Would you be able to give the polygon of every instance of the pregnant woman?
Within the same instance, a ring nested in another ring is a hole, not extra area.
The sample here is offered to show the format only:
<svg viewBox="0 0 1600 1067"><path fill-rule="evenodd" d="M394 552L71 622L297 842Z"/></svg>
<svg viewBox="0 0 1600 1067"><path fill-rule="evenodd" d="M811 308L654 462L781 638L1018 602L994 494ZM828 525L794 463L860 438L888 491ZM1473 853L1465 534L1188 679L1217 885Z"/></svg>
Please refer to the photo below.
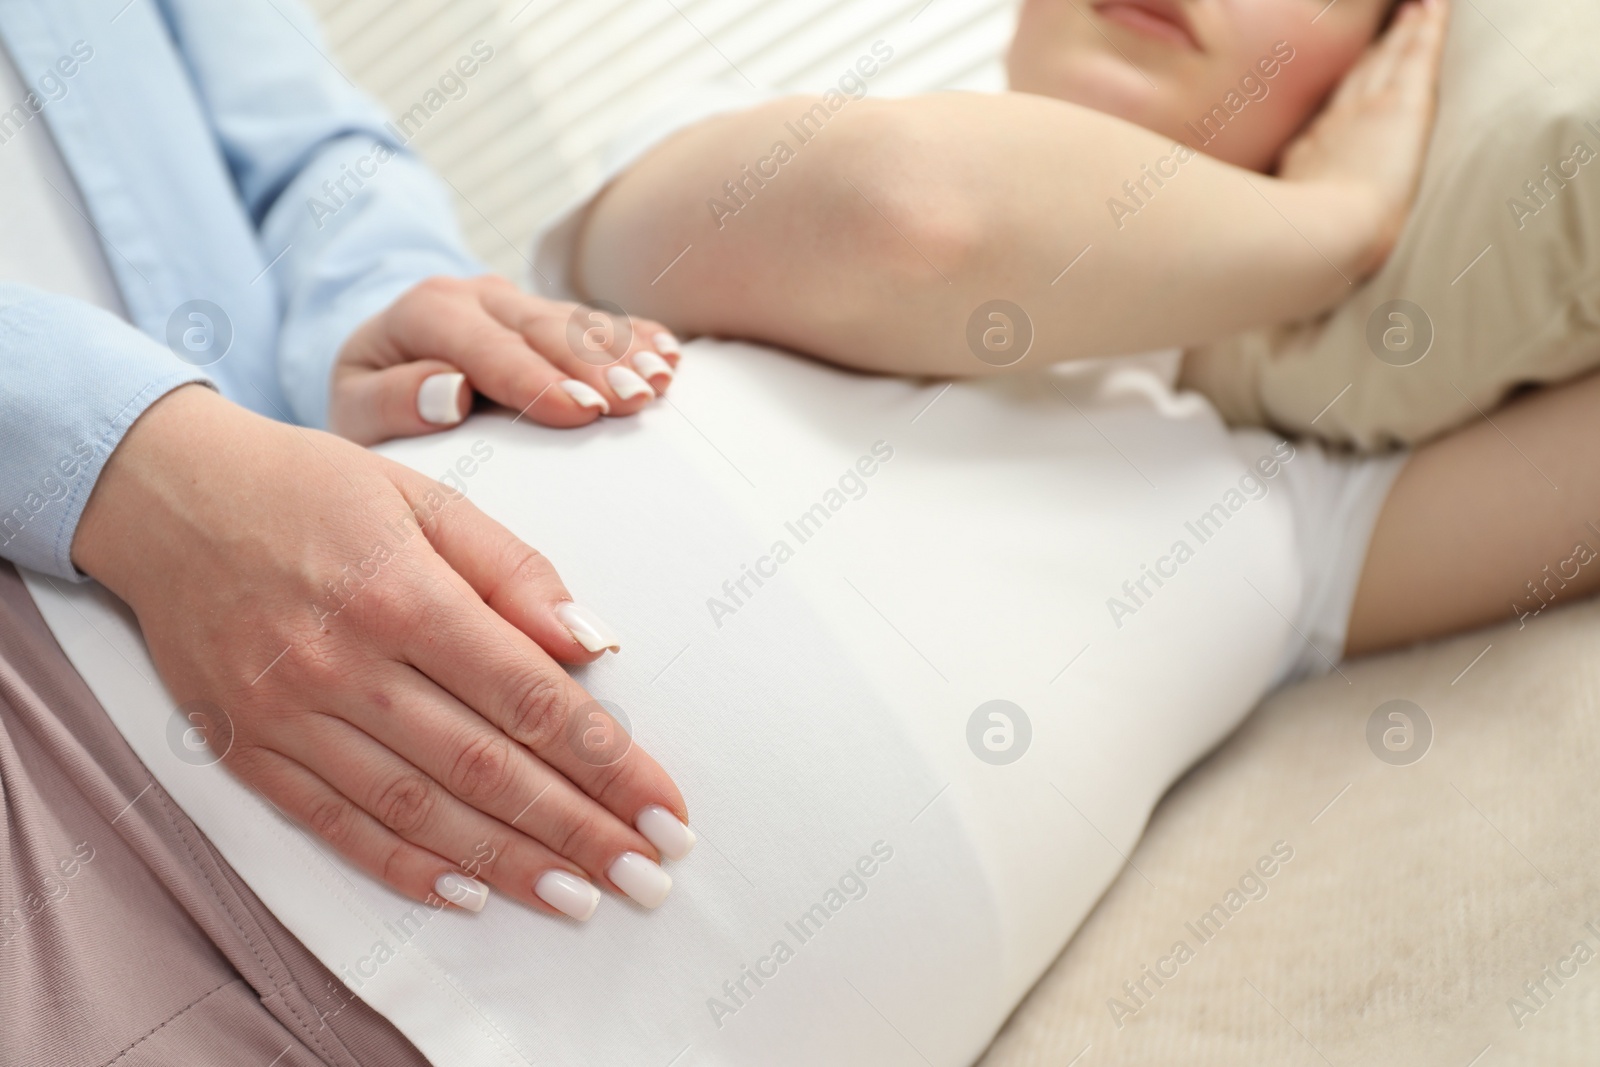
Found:
<svg viewBox="0 0 1600 1067"><path fill-rule="evenodd" d="M1540 394L1408 457L1352 461L1255 433L1227 433L1203 404L1179 397L1144 363L920 391L709 344L689 353L674 396L695 433L718 448L701 475L721 486L719 509L679 502L652 515L686 571L679 605L640 610L634 621L683 635L659 653L698 680L760 694L766 717L713 709L667 719L691 744L667 757L691 796L722 795L726 805L696 822L735 868L680 887L689 930L657 963L686 990L625 996L662 1036L633 1046L586 1037L568 1048L636 1055L688 1047L708 1062L965 1062L1082 919L1164 788L1277 681L1339 660L1498 619L1548 562L1566 558L1600 494L1597 380ZM941 96L898 101L782 100L712 118L659 144L550 234L540 266L576 295L617 300L686 332L755 338L866 369L964 375L989 369L966 343L969 315L1000 293L1029 309L1037 362L1187 344L1329 306L1383 256L1415 187L1443 26L1441 6L1409 6L1300 139L1294 138L1388 14L1382 3L1104 4L1091 16L1071 5L1032 0L1011 59L1017 87L1055 96ZM894 448L858 501L834 481L878 435ZM827 908L826 927L797 922L859 857L875 874ZM813 863L751 848L776 839L801 848L831 842ZM1219 106L1203 155L1174 149ZM808 139L784 162L774 146L808 115ZM806 660L808 672L777 669L769 641ZM882 728L907 735L889 756L878 757ZM615 692L648 693L649 678L617 679ZM707 544L663 532L696 522ZM813 491L771 489L807 477ZM455 959L485 965L477 946Z"/></svg>
<svg viewBox="0 0 1600 1067"><path fill-rule="evenodd" d="M1002 293L1033 337L1028 364L1197 345L1245 328L1307 316L1337 303L1391 251L1415 193L1431 125L1448 11L1445 0L1122 2L1081 5L1027 0L1009 56L1010 94L947 94L882 101L795 97L739 107L715 100L701 110L723 110L658 145L630 145L636 162L546 238L548 274L567 279L555 292L615 300L689 332L761 340L859 369L970 377L1021 364L976 351L973 317ZM1536 398L1412 456L1378 516L1396 461L1341 461L1372 505L1336 511L1346 564L1355 568L1372 534L1359 596L1336 611L1323 661L1407 643L1499 619L1550 558L1566 558L1591 496L1539 493L1555 484L1502 444L1514 426L1563 453L1587 440L1587 405L1600 387L1588 380ZM795 116L827 124L766 182L746 164L778 156L773 140L793 136ZM662 115L651 137L660 143L673 120ZM657 271L687 246L693 250L658 278Z"/></svg>

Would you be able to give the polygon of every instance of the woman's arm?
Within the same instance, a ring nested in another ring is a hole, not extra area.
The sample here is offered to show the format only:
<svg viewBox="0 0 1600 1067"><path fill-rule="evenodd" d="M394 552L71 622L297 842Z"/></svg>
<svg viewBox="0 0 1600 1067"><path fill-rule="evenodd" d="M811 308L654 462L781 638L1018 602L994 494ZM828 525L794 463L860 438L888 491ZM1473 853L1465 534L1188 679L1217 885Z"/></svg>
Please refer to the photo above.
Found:
<svg viewBox="0 0 1600 1067"><path fill-rule="evenodd" d="M900 100L851 102L804 145L792 131L815 101L791 97L701 124L667 142L614 184L595 206L581 241L576 275L586 295L606 298L685 332L749 337L877 372L967 375L988 370L966 343L967 320L982 303L1003 298L1023 308L1035 329L1035 351L1057 359L1188 345L1261 323L1312 313L1336 302L1377 260L1377 205L1357 187L1279 182L1188 152L1141 128L1082 107L1034 96L945 94ZM1107 202L1133 203L1122 182L1150 190L1143 209L1115 218ZM791 161L776 164L783 142L793 150ZM723 183L731 182L745 205L739 208Z"/></svg>
<svg viewBox="0 0 1600 1067"><path fill-rule="evenodd" d="M1375 528L1352 613L1345 650L1351 655L1377 651L1517 617L1527 626L1547 607L1573 602L1600 590L1600 472L1593 458L1600 453L1600 374L1529 396L1419 450L1398 477Z"/></svg>
<svg viewBox="0 0 1600 1067"><path fill-rule="evenodd" d="M1119 119L1064 102L1022 94L945 94L887 101L834 99L835 112L813 98L790 98L702 123L669 140L617 181L597 202L580 240L576 273L580 289L686 331L754 338L872 371L960 375L989 371L968 345L968 322L987 301L1007 300L1023 308L1035 332L1033 362L1198 344L1250 327L1311 315L1334 304L1386 257L1410 208L1431 124L1443 15L1408 20L1358 63L1319 120L1284 155L1284 181L1227 165Z"/></svg>

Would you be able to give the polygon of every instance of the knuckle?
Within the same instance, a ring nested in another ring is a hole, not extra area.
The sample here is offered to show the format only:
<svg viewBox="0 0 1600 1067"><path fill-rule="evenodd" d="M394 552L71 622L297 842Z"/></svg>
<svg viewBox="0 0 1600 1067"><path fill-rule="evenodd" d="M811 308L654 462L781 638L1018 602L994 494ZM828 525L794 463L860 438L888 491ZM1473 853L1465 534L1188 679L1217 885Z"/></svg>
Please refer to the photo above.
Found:
<svg viewBox="0 0 1600 1067"><path fill-rule="evenodd" d="M467 290L467 284L459 279L442 275L428 278L417 284L413 291L420 295L436 298L452 298Z"/></svg>
<svg viewBox="0 0 1600 1067"><path fill-rule="evenodd" d="M402 638L437 634L443 626L441 605L433 596L398 590L388 591L379 589L373 592L372 598L367 605L372 625L376 631Z"/></svg>
<svg viewBox="0 0 1600 1067"><path fill-rule="evenodd" d="M373 806L373 813L383 825L401 836L413 835L428 823L436 809L437 795L431 782L420 774L408 772L398 775L384 787Z"/></svg>
<svg viewBox="0 0 1600 1067"><path fill-rule="evenodd" d="M491 800L504 794L512 781L512 753L508 739L497 734L486 734L468 742L457 757L451 768L449 783L452 793L466 800Z"/></svg>
<svg viewBox="0 0 1600 1067"><path fill-rule="evenodd" d="M404 873L405 859L409 851L403 842L395 841L386 851L380 865L380 879L387 884L394 885L400 885Z"/></svg>
<svg viewBox="0 0 1600 1067"><path fill-rule="evenodd" d="M270 758L256 745L244 742L236 733L234 743L221 761L235 776L248 783L253 783L266 775L270 765Z"/></svg>
<svg viewBox="0 0 1600 1067"><path fill-rule="evenodd" d="M568 858L574 858L587 848L592 848L599 840L605 828L602 819L592 811L577 811L553 825L547 832L546 842L553 851Z"/></svg>
<svg viewBox="0 0 1600 1067"><path fill-rule="evenodd" d="M584 786L585 791L598 803L608 809L615 809L634 789L635 779L630 758L633 754L631 749L620 759L613 763L593 767Z"/></svg>
<svg viewBox="0 0 1600 1067"><path fill-rule="evenodd" d="M459 332L468 348L480 350L485 353L493 353L496 358L504 358L506 354L516 351L517 340L507 336L508 327L499 321L486 317L476 317Z"/></svg>
<svg viewBox="0 0 1600 1067"><path fill-rule="evenodd" d="M342 851L352 837L357 819L356 808L344 797L330 796L315 803L306 814L306 823L314 833L335 848Z"/></svg>
<svg viewBox="0 0 1600 1067"><path fill-rule="evenodd" d="M562 737L567 727L571 710L563 687L559 681L546 674L537 674L526 680L512 701L507 726L510 736L534 751L544 750Z"/></svg>
<svg viewBox="0 0 1600 1067"><path fill-rule="evenodd" d="M308 643L303 653L294 657L295 661L290 667L289 674L297 688L314 692L330 692L342 689L347 679L347 673L343 666L337 662L331 647L332 642L314 641Z"/></svg>
<svg viewBox="0 0 1600 1067"><path fill-rule="evenodd" d="M492 833L474 848L472 856L462 858L459 865L462 870L470 876L476 878L492 876L498 864L509 855L521 844L525 845L525 839L500 833Z"/></svg>
<svg viewBox="0 0 1600 1067"><path fill-rule="evenodd" d="M516 541L508 549L509 554L507 576L508 581L517 583L542 581L553 570L547 558L539 551L520 541Z"/></svg>

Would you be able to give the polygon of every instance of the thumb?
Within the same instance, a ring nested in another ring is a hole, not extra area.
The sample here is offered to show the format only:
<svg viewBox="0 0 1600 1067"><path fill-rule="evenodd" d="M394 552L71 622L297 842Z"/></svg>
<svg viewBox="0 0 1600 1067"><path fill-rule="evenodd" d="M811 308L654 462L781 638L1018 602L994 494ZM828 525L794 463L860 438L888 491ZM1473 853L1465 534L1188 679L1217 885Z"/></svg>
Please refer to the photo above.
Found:
<svg viewBox="0 0 1600 1067"><path fill-rule="evenodd" d="M453 366L440 360L417 360L379 369L360 367L343 368L335 377L330 400L329 429L358 444L371 445L393 438L430 434L460 423L469 411L473 393L463 374Z"/></svg>

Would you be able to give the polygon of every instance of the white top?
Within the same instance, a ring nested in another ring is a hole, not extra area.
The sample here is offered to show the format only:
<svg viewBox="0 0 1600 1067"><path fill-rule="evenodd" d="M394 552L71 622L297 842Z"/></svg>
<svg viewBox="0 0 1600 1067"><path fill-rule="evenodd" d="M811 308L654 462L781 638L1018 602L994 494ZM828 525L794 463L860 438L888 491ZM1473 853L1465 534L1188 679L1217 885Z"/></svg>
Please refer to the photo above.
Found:
<svg viewBox="0 0 1600 1067"><path fill-rule="evenodd" d="M35 114L27 101L32 87L25 84L4 44L0 41L0 204L4 213L0 226L0 282L21 283L88 302L127 318L125 307L77 186L57 148L44 118L50 104L44 94L35 93L32 99L45 109ZM17 114L29 116L19 131Z"/></svg>
<svg viewBox="0 0 1600 1067"><path fill-rule="evenodd" d="M586 925L549 918L496 896L483 913L428 916L315 845L219 767L196 769L168 747L172 702L131 668L156 677L132 623L84 589L29 584L58 639L154 774L293 933L439 1064L659 1064L727 1066L916 1063L896 1029L938 1067L970 1063L1117 874L1166 786L1239 722L1275 678L1302 594L1288 494L1277 490L1239 510L1203 545L1184 526L1235 491L1247 470L1220 421L1205 403L1174 396L1149 370L1111 367L1066 380L1066 398L1028 378L938 386L863 377L754 346L700 342L689 345L669 404L569 432L483 415L450 432L383 445L384 454L434 476L473 456L472 500L556 562L570 589L620 632L624 651L576 673L593 695L623 707L637 738L681 784L702 844L670 869L674 891L655 913L610 896ZM1195 553L1119 623L1106 604L1187 539ZM998 720L979 707L998 699L1023 709ZM821 904L821 931L799 923Z"/></svg>

